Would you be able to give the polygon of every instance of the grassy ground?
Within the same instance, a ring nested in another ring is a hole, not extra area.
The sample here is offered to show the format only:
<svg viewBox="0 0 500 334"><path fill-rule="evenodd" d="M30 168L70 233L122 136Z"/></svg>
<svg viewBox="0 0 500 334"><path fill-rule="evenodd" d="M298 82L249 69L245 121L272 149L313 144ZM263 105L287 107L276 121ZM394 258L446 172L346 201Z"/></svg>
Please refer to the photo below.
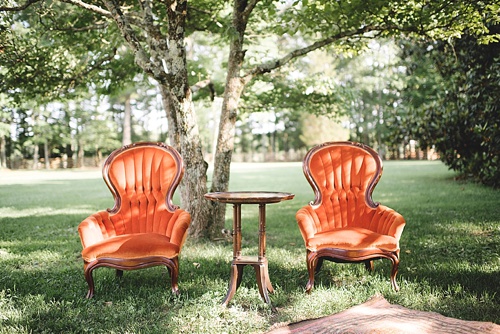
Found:
<svg viewBox="0 0 500 334"><path fill-rule="evenodd" d="M112 198L98 171L0 171L0 333L261 333L281 324L331 314L361 303L376 294L381 294L391 302L415 309L438 312L447 316L470 320L500 322L500 192L477 185L453 180L454 174L439 162L385 162L384 175L374 193L374 199L400 212L408 221L401 240L401 262L398 280L401 290L398 294L391 290L389 279L390 261L376 261L374 273L365 272L363 265L326 263L317 278L314 291L309 295L303 294L307 278L304 246L294 218L295 211L312 199L312 191L303 177L300 164L233 164L230 190L267 190L293 192L296 196L294 200L267 206L267 252L271 282L277 292L270 297L278 312L274 312L260 299L252 267L245 268L242 284L227 308L219 306L227 290L232 249L232 241L202 242L188 241L181 255L179 284L182 294L177 297L170 293L168 276L165 268L158 267L124 273L123 279L117 279L111 269L102 268L95 271L96 295L92 300L84 299L87 289L80 257L81 246L77 233L77 224L92 212L112 206ZM257 250L257 206L243 206L243 250L245 255L254 255ZM231 207L228 207L227 227L231 228Z"/></svg>

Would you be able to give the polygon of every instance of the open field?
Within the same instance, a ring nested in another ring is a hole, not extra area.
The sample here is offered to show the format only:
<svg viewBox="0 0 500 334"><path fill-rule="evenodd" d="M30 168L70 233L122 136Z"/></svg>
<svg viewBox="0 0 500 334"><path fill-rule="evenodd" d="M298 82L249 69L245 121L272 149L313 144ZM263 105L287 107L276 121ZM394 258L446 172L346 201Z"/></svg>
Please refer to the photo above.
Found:
<svg viewBox="0 0 500 334"><path fill-rule="evenodd" d="M219 306L227 290L232 252L232 241L223 239L213 242L197 242L188 239L181 254L179 282L180 296L172 296L166 269L162 267L126 272L121 279L116 278L114 270L103 268L95 270L96 296L91 300L84 299L87 289L83 274L83 263L80 257L81 247L77 232L78 223L92 212L113 206L112 196L101 178L100 170L50 171L0 171L0 333L262 333L279 324L327 315L362 303L375 294L381 294L390 302L414 309L438 312L447 316L470 320L500 322L500 192L480 185L454 180L454 175L441 162L418 161L386 161L382 178L373 195L374 199L400 212L407 222L401 241L401 263L397 279L401 289L398 293L392 291L389 279L390 261L376 261L374 273L365 272L364 265L325 263L320 274L316 276L316 287L309 296L304 293L307 275L303 242L294 217L296 211L312 199L313 194L302 173L300 163L233 164L229 190L260 190L293 192L296 196L293 200L267 206L267 253L270 277L276 292L270 297L278 312L273 312L260 298L252 268L246 268L241 286L227 308ZM257 207L243 205L243 251L251 255L257 252ZM232 210L227 206L227 228L232 227Z"/></svg>

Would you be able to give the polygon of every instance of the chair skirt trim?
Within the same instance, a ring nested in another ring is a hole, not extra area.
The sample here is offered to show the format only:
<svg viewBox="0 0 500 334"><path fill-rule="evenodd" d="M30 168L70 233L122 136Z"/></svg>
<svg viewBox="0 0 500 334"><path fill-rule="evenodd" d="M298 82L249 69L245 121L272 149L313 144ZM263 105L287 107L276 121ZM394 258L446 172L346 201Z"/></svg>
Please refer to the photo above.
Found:
<svg viewBox="0 0 500 334"><path fill-rule="evenodd" d="M323 260L327 260L335 262L346 263L355 263L364 262L368 270L373 270L373 260L383 258L388 259L392 262L391 275L390 279L392 287L395 291L399 291L399 287L396 281L396 277L399 265L399 250L392 252L389 251L385 252L377 249L369 250L349 250L330 248L327 248L316 251L307 250L307 257L306 259L309 278L306 288L306 292L310 293L314 286L314 277L321 267Z"/></svg>
<svg viewBox="0 0 500 334"><path fill-rule="evenodd" d="M157 256L152 256L148 257L131 259L109 258L99 258L91 262L84 262L84 275L89 288L86 298L93 298L95 288L92 271L100 267L107 267L116 269L117 271L142 269L150 267L163 265L166 266L170 274L172 293L179 294L178 285L178 276L179 268L178 257L172 258Z"/></svg>

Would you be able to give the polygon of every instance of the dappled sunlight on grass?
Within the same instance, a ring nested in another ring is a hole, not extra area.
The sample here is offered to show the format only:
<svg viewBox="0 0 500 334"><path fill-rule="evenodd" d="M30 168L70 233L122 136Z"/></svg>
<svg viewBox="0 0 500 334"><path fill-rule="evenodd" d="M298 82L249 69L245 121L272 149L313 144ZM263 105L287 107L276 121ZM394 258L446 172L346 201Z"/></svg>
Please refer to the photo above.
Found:
<svg viewBox="0 0 500 334"><path fill-rule="evenodd" d="M186 304L172 317L171 321L175 324L176 332L181 333L226 333L239 332L238 328L242 329L245 328L244 332L249 333L257 333L265 330L267 324L266 317L268 312L263 313L255 307L247 308L237 304L232 304L226 308L220 305L219 295L215 295L211 292L207 292L192 302ZM245 289L242 289L244 295ZM229 331L228 328L234 329Z"/></svg>
<svg viewBox="0 0 500 334"><path fill-rule="evenodd" d="M0 252L0 263L4 262L3 266L7 269L14 271L18 270L22 272L39 271L46 270L55 265L62 262L63 257L60 253L48 250L39 250L28 253L21 254L17 253L16 254L8 252L9 251Z"/></svg>
<svg viewBox="0 0 500 334"><path fill-rule="evenodd" d="M294 294L292 299L290 301L291 306L281 310L281 319L289 319L293 322L301 321L307 319L317 318L327 314L336 313L352 306L365 301L359 298L347 289L341 288L335 290L329 289L319 285L309 294L299 293L301 294ZM303 312L308 309L307 313Z"/></svg>
<svg viewBox="0 0 500 334"><path fill-rule="evenodd" d="M0 326L7 321L14 323L18 323L24 316L23 309L19 308L12 295L10 291L0 290ZM13 332L29 332L25 326L14 325L6 328L0 328L0 332L6 332L4 333Z"/></svg>
<svg viewBox="0 0 500 334"><path fill-rule="evenodd" d="M0 208L0 216L7 218L37 217L42 216L65 215L83 215L87 214L92 208L86 205L80 205L82 206L60 209L56 209L49 207L34 207L23 209L19 209L11 207L4 207Z"/></svg>
<svg viewBox="0 0 500 334"><path fill-rule="evenodd" d="M37 184L44 183L47 181L66 182L66 180L85 180L101 178L102 180L102 174L101 169L96 169L80 170L76 169L66 170L49 170L51 171L43 170L7 170L3 169L0 174L0 185L25 184Z"/></svg>

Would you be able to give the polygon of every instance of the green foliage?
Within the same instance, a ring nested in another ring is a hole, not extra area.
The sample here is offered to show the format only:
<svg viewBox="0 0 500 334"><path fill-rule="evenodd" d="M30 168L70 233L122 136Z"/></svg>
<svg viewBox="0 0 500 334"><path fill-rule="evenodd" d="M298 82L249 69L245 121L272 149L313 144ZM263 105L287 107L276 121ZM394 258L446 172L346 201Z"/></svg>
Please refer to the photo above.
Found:
<svg viewBox="0 0 500 334"><path fill-rule="evenodd" d="M476 37L468 35L450 44L442 42L433 44L423 44L418 48L408 48L406 54L421 67L415 70L411 69L411 73L415 78L410 81L407 94L414 109L415 114L407 119L411 131L425 148L434 145L447 165L467 177L471 176L485 184L496 187L500 187L500 110L498 106L498 96L500 92L500 43L479 44ZM494 26L490 28L493 33L500 31L500 26Z"/></svg>
<svg viewBox="0 0 500 334"><path fill-rule="evenodd" d="M0 92L6 93L19 104L28 99L37 101L42 104L67 97L77 89L85 89L91 83L109 93L131 80L138 71L129 52L120 47L123 43L116 26L109 21L80 8L57 1L40 1L19 12L1 12L0 27L0 41L2 48L0 55Z"/></svg>
<svg viewBox="0 0 500 334"><path fill-rule="evenodd" d="M228 1L197 0L199 1L192 1L188 2L187 19L187 36L197 31L205 31L213 33L212 37L216 37L217 34L223 34L224 32L230 24L231 15L228 9ZM162 6L159 6L160 12L164 15ZM216 42L216 39L211 41Z"/></svg>
<svg viewBox="0 0 500 334"><path fill-rule="evenodd" d="M445 40L458 37L466 30L478 36L490 36L489 38L498 38L498 35L492 36L485 25L485 22L498 20L498 2L493 0L481 1L473 1L469 0L452 2L448 1L385 1L381 0L375 1L354 0L344 1L315 1L295 0L287 11L281 15L282 24L279 29L284 33L294 34L298 31L308 36L320 34L324 37L341 33L365 29L381 36L399 35L401 32L413 35L424 35L436 40ZM350 45L357 39L339 41L340 45Z"/></svg>
<svg viewBox="0 0 500 334"><path fill-rule="evenodd" d="M350 103L350 91L338 84L335 79L331 77L327 77L317 73L312 73L306 78L301 78L291 79L281 74L274 75L255 82L244 94L244 100L241 104L241 108L244 113L257 112L268 109L302 111L306 111L318 115L325 115L333 118L344 116Z"/></svg>

